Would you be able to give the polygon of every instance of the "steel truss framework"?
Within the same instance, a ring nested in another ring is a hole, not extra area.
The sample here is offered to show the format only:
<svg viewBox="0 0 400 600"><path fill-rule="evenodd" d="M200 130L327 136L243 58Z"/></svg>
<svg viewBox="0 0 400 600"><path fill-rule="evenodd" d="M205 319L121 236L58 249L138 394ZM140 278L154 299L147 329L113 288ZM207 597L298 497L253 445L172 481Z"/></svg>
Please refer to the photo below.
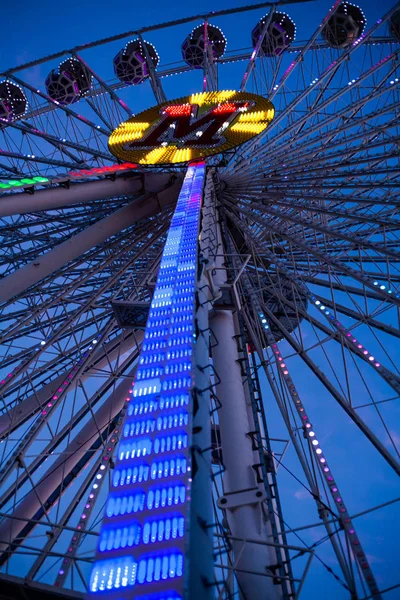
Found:
<svg viewBox="0 0 400 600"><path fill-rule="evenodd" d="M235 152L208 162L203 201L196 296L195 407L192 453L199 468L193 480L193 499L212 478L212 506L192 509L209 517L205 528L193 517L192 530L208 553L192 549L193 576L206 583L209 598L255 597L251 585L265 589L264 598L313 598L313 585L334 586L337 599L397 598L399 583L395 572L382 569L375 544L387 559L389 542L370 532L365 522L391 522L398 502L393 476L400 473L398 438L395 427L400 391L399 351L400 261L399 226L399 43L388 26L399 2L363 32L363 36L344 49L330 48L320 34L340 2L333 4L306 43L294 42L285 53L274 57L262 56L262 41L279 1L256 6L268 14L255 49L232 50L216 62L206 43L199 89L212 90L225 86L224 71L237 62L238 80L226 86L260 94L273 101L277 115L265 133ZM57 587L64 596L81 597L86 592L114 466L116 451L143 340L143 328L184 171L157 168L69 181L67 172L115 163L106 146L110 132L131 114L136 91L91 69L90 48L108 43L199 20L195 17L130 32L6 71L5 76L21 86L30 105L26 116L1 128L0 180L67 174L61 185L36 186L0 196L1 273L0 288L1 353L0 472L0 577L15 591L20 583L44 594ZM60 105L26 82L27 71L37 64L48 63L49 70L64 56L75 57L90 70L94 85L78 105ZM164 79L191 70L185 62L148 69L156 103L165 100ZM247 423L246 442L238 444L251 474L232 467L242 460L228 438L243 435L238 422ZM243 396L235 410L243 410L243 419L233 419L228 380L232 375ZM235 512L245 521L251 517L262 522L261 533L239 527ZM248 7L201 16L206 28L217 18L253 9ZM203 557L214 557L214 571ZM371 473L360 457L374 466ZM263 566L251 561L261 555Z"/></svg>

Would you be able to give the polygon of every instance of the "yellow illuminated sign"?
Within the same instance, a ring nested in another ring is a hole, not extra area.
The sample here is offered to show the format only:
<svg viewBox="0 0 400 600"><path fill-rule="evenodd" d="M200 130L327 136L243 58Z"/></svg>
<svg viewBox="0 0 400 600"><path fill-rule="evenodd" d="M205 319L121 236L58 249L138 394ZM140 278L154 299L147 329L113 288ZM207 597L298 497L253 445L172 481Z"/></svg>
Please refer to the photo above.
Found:
<svg viewBox="0 0 400 600"><path fill-rule="evenodd" d="M197 93L152 107L123 123L109 137L109 148L112 154L121 160L145 165L183 163L227 151L249 140L265 130L274 117L274 108L271 102L258 95L243 92L227 91Z"/></svg>

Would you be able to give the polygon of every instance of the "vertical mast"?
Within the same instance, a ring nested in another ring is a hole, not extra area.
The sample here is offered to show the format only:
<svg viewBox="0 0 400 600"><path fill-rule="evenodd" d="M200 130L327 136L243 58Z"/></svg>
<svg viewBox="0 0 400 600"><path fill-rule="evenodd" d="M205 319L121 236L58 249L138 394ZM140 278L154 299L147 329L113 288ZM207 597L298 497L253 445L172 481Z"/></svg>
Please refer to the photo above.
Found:
<svg viewBox="0 0 400 600"><path fill-rule="evenodd" d="M192 473L191 449L193 403L196 291L199 225L205 167L204 162L190 165L185 177L165 245L145 331L144 339L132 395L123 428L99 541L98 551L90 579L90 592L109 598L130 599L161 592L168 598L175 600L189 597L187 593L189 565L188 556L191 532L190 515Z"/></svg>

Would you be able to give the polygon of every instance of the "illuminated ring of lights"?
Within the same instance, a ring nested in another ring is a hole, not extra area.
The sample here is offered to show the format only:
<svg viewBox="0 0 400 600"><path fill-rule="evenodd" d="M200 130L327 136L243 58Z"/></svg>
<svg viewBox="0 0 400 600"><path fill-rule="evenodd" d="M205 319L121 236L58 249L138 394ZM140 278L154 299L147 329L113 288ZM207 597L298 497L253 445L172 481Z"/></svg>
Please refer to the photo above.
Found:
<svg viewBox="0 0 400 600"><path fill-rule="evenodd" d="M109 138L109 151L120 160L149 165L158 164L184 163L190 161L225 152L248 141L265 130L274 117L274 108L271 102L260 96L245 92L230 91L206 92L198 93L154 106L129 119L117 127ZM163 108L193 105L198 107L196 119L200 118L212 110L229 103L248 104L247 108L236 112L224 129L219 130L220 143L205 145L194 148L184 143L187 138L193 137L193 133L178 140L174 140L149 148L134 147L135 142L142 142L159 124L162 118ZM134 146L127 148L128 143Z"/></svg>

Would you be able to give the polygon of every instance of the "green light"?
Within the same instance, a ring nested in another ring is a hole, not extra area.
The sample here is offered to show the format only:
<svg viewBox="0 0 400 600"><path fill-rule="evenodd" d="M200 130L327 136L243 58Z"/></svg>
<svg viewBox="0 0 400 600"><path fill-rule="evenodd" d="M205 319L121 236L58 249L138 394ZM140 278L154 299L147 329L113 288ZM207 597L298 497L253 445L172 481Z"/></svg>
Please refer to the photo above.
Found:
<svg viewBox="0 0 400 600"><path fill-rule="evenodd" d="M45 183L50 181L49 179L41 176L37 176L32 178L26 178L19 180L9 180L5 182L0 183L0 189L8 189L11 187L17 187L25 185L34 185L40 183Z"/></svg>

